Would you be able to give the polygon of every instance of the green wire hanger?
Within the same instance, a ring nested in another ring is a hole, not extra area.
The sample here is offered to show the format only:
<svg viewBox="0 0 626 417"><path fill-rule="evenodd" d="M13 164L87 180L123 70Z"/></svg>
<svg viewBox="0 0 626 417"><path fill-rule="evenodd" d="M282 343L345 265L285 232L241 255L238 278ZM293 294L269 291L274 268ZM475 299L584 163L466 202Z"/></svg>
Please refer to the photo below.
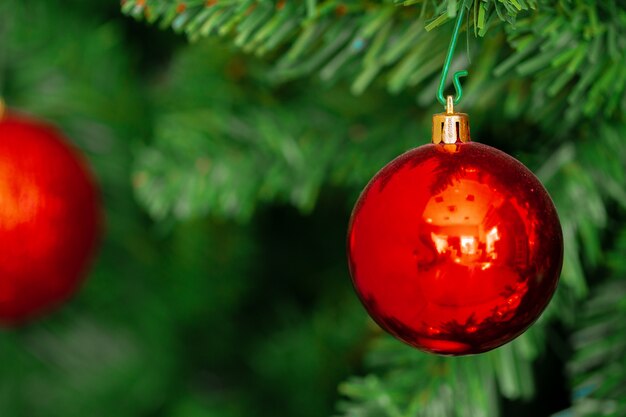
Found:
<svg viewBox="0 0 626 417"><path fill-rule="evenodd" d="M456 46L460 29L465 12L465 2L463 1L457 14L458 14L452 37L442 71L441 78L437 94L438 101L444 106L446 106L446 99L444 96L445 85L453 56ZM455 73L453 77L453 82L456 92L456 96L454 99L454 104L458 104L461 100L463 96L463 90L459 78L467 76L469 74L467 70L462 70Z"/></svg>

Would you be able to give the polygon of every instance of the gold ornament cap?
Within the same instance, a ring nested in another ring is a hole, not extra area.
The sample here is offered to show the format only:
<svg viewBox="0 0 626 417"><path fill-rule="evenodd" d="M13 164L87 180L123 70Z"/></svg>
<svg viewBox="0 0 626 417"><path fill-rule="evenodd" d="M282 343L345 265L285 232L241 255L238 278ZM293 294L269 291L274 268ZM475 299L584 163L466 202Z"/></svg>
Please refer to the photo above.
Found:
<svg viewBox="0 0 626 417"><path fill-rule="evenodd" d="M446 112L433 115L432 132L432 143L437 144L441 143L448 144L454 144L458 142L467 142L471 141L470 137L469 116L464 113L456 113L454 110L454 100L453 96L447 96Z"/></svg>

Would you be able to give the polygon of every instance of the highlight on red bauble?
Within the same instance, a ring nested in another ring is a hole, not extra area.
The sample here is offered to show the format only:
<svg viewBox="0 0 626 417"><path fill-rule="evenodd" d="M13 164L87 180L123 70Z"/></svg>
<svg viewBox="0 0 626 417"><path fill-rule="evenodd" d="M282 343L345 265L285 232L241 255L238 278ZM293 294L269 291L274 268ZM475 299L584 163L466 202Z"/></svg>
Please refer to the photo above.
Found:
<svg viewBox="0 0 626 417"><path fill-rule="evenodd" d="M60 305L75 292L85 275L96 248L100 229L101 217L99 198L95 182L81 155L73 149L57 130L45 124L20 115L6 114L0 120L0 324L12 326L37 317Z"/></svg>
<svg viewBox="0 0 626 417"><path fill-rule="evenodd" d="M521 163L499 150L474 142L451 144L429 144L409 151L385 166L371 181L361 195L354 209L348 233L348 253L350 269L356 291L371 317L385 330L408 344L425 351L447 355L461 355L485 352L507 343L525 331L542 313L556 289L563 261L563 237L555 206L539 180Z"/></svg>

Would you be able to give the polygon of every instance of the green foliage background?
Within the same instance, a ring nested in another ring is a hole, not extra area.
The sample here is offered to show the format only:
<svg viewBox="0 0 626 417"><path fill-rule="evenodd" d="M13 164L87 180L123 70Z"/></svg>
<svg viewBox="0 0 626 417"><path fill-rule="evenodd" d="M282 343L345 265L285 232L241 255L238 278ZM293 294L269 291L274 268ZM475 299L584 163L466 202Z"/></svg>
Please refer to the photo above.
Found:
<svg viewBox="0 0 626 417"><path fill-rule="evenodd" d="M108 225L99 259L83 289L68 305L46 318L0 334L0 416L319 417L514 416L626 416L626 224L626 4L617 0L336 1L202 0L128 0L120 4L93 0L3 0L0 4L0 90L10 106L56 123L89 158L101 184ZM460 46L453 68L470 68L462 109L471 114L473 137L513 154L533 169L551 191L561 217L566 242L564 271L558 293L538 323L513 343L482 356L442 358L419 353L384 335L368 320L351 289L344 256L344 236L351 205L370 177L397 154L429 141L430 114L440 111L433 98L457 7L468 7L468 52Z"/></svg>

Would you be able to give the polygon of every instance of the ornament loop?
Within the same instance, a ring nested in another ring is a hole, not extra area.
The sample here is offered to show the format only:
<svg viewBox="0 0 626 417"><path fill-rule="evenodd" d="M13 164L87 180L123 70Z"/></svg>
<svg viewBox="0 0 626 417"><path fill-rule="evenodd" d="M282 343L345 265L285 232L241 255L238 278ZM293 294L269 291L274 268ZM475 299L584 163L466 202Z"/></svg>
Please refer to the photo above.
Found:
<svg viewBox="0 0 626 417"><path fill-rule="evenodd" d="M454 97L449 95L448 97L447 95L446 106L446 114L450 115L454 114Z"/></svg>
<svg viewBox="0 0 626 417"><path fill-rule="evenodd" d="M446 99L444 96L445 85L453 56L456 46L461 25L465 12L465 2L463 2L460 7L452 37L447 53L442 72L439 86L437 96L438 101L444 106L446 106ZM459 104L463 96L463 90L459 78L467 76L469 74L467 70L462 70L456 72L453 76L453 82L456 92L456 97L454 100L454 104Z"/></svg>

